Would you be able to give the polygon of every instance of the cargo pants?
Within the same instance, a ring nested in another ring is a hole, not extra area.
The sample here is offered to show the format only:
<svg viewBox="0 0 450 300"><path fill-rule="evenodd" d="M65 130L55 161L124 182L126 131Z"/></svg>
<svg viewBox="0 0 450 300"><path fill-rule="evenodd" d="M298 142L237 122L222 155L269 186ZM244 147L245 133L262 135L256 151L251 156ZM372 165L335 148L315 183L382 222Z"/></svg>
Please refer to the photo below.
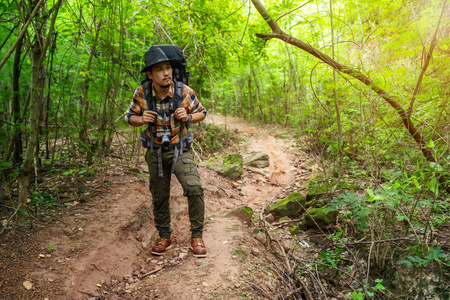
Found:
<svg viewBox="0 0 450 300"><path fill-rule="evenodd" d="M169 200L170 196L171 171L174 151L169 149L162 152L163 177L158 177L158 159L157 148L153 152L147 150L145 157L148 166L150 177L149 181L150 185L150 190L153 200L153 211L155 224L161 238L169 238L171 234L171 221ZM192 150L185 150L183 154L178 157L175 169L175 174L183 189L183 195L187 196L189 217L191 226L191 233L192 237L202 237L204 218L204 198L203 189L198 172L196 163L194 163Z"/></svg>

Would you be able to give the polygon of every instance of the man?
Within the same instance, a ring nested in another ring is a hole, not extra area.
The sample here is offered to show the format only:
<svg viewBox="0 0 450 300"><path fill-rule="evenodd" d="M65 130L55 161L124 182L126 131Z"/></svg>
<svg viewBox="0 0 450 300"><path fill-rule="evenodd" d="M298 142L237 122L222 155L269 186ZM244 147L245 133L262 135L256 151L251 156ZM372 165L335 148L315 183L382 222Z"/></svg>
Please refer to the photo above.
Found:
<svg viewBox="0 0 450 300"><path fill-rule="evenodd" d="M175 174L183 189L184 194L188 200L188 208L191 227L191 248L195 257L206 257L206 249L202 237L204 218L204 199L203 190L196 164L194 162L189 137L193 136L185 129L191 124L198 123L205 119L207 113L190 87L181 83L172 81L173 72L171 63L176 62L168 58L160 46L152 46L145 54L145 67L141 72L145 72L149 80L146 87L145 83L136 89L125 117L128 123L134 126L150 125L145 132L149 145L145 157L150 172L150 190L152 195L154 219L160 238L153 248L151 253L155 255L161 255L172 246L170 221L171 222L169 205L171 173ZM179 107L174 108L174 99L178 96L181 100ZM154 109L148 109L149 104L148 98L152 100Z"/></svg>

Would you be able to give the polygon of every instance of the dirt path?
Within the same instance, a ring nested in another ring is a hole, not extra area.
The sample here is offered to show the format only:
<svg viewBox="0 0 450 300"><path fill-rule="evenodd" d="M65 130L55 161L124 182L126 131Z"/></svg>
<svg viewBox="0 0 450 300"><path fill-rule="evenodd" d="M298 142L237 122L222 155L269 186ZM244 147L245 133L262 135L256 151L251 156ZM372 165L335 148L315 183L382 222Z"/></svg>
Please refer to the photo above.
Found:
<svg viewBox="0 0 450 300"><path fill-rule="evenodd" d="M96 195L84 194L81 202L70 202L71 208L49 223L44 230L39 231L32 237L36 244L27 244L27 252L35 257L21 257L22 264L13 265L6 271L10 274L2 277L0 296L11 295L11 299L109 299L224 299L261 298L251 286L256 277L271 282L270 273L264 272L263 264L258 264L258 257L263 249L256 239L249 234L249 224L239 219L226 216L226 212L245 205L250 206L256 213L260 213L264 206L283 192L286 187L293 184L297 173L293 163L295 159L290 146L268 134L266 130L254 127L241 120L208 115L207 121L241 131L248 143L239 151L244 157L258 151L268 154L271 162L267 170L269 176L247 172L235 183L204 167L198 169L204 186L207 222L205 226L204 240L208 250L208 258L194 259L188 248L190 236L187 209L187 202L177 181L173 178L171 193L171 207L174 247L161 257L155 257L148 254L157 234L153 224L148 186L148 177L134 174L123 175L129 170L121 167L111 168L105 182L108 188L99 190ZM8 243L2 245L2 259L8 259L9 252L14 252L15 245ZM31 281L33 288L27 291L22 285L22 280L11 281L19 272L23 280ZM146 174L146 166L143 161L136 171ZM246 256L253 256L251 263Z"/></svg>

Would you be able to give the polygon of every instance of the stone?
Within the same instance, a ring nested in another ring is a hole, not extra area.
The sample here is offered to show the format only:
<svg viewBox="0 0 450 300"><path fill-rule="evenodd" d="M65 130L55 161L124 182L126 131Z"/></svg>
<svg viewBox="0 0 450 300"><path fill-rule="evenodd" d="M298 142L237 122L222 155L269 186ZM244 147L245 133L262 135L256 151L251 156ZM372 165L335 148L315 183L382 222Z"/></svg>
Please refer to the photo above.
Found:
<svg viewBox="0 0 450 300"><path fill-rule="evenodd" d="M281 241L280 243L283 248L287 253L290 249L289 245L284 241Z"/></svg>
<svg viewBox="0 0 450 300"><path fill-rule="evenodd" d="M279 222L283 222L292 220L288 217L286 215L285 217L281 217L278 221Z"/></svg>
<svg viewBox="0 0 450 300"><path fill-rule="evenodd" d="M247 206L243 206L232 210L225 215L229 216L233 216L236 217L240 220L247 223L249 225L251 222L253 215L253 209Z"/></svg>
<svg viewBox="0 0 450 300"><path fill-rule="evenodd" d="M308 193L306 196L306 201L309 202L316 200L318 200L328 193L336 186L337 182L333 180L329 181L322 180L321 178L315 178L310 180L308 184L309 188ZM337 190L361 190L361 187L357 184L349 182L341 181L336 189Z"/></svg>
<svg viewBox="0 0 450 300"><path fill-rule="evenodd" d="M267 206L264 212L268 215L270 213L277 219L284 217L298 217L303 211L306 204L306 200L305 196L300 193L292 193L284 199L276 203L271 204Z"/></svg>
<svg viewBox="0 0 450 300"><path fill-rule="evenodd" d="M265 216L266 221L271 224L272 223L275 221L275 217L270 213L269 214Z"/></svg>
<svg viewBox="0 0 450 300"><path fill-rule="evenodd" d="M304 215L304 220L306 225L310 227L317 228L317 227L322 228L327 228L328 226L336 221L338 215L338 211L335 209L325 207L323 208L309 208Z"/></svg>
<svg viewBox="0 0 450 300"><path fill-rule="evenodd" d="M253 246L252 250L251 250L253 255L255 256L259 256L260 254L260 252L258 248L254 247Z"/></svg>
<svg viewBox="0 0 450 300"><path fill-rule="evenodd" d="M33 286L33 284L29 281L24 281L23 284L24 288L28 290L30 290Z"/></svg>
<svg viewBox="0 0 450 300"><path fill-rule="evenodd" d="M234 180L238 178L243 174L243 170L241 166L237 165L227 165L221 169L221 174L225 175L228 178L232 180Z"/></svg>
<svg viewBox="0 0 450 300"><path fill-rule="evenodd" d="M269 167L270 163L270 159L268 155L263 153L256 153L246 158L244 162L246 164L245 165L257 168L264 168Z"/></svg>
<svg viewBox="0 0 450 300"><path fill-rule="evenodd" d="M235 180L239 178L243 173L243 158L241 155L237 154L233 154L224 158L223 164L220 173L225 176L232 180Z"/></svg>
<svg viewBox="0 0 450 300"><path fill-rule="evenodd" d="M260 242L264 244L266 243L266 237L264 233L260 232L256 235L256 239Z"/></svg>

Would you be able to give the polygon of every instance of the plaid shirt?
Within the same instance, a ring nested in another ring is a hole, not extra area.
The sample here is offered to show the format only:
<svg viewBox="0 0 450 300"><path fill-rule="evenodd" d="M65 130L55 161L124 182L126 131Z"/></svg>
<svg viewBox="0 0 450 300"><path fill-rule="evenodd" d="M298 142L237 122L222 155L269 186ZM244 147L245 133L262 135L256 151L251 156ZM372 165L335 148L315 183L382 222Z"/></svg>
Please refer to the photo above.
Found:
<svg viewBox="0 0 450 300"><path fill-rule="evenodd" d="M162 145L162 136L166 134L170 134L169 138L172 144L177 144L179 141L179 136L181 121L174 117L173 113L170 113L170 107L173 102L174 88L174 83L172 82L169 88L168 95L163 99L158 99L154 96L153 97L156 105L157 119L156 126L152 126L152 132L155 142ZM135 91L130 105L125 113L125 120L129 123L129 118L133 115L141 116L147 108L147 103L144 94L143 87L141 84ZM182 96L183 100L180 105L180 107L184 107L189 115L190 114L201 112L206 115L207 111L201 104L196 96L194 91L189 86L184 85ZM187 135L187 130L184 126L183 136ZM156 93L152 85L153 95L157 94ZM150 136L150 134L147 130L147 135Z"/></svg>

